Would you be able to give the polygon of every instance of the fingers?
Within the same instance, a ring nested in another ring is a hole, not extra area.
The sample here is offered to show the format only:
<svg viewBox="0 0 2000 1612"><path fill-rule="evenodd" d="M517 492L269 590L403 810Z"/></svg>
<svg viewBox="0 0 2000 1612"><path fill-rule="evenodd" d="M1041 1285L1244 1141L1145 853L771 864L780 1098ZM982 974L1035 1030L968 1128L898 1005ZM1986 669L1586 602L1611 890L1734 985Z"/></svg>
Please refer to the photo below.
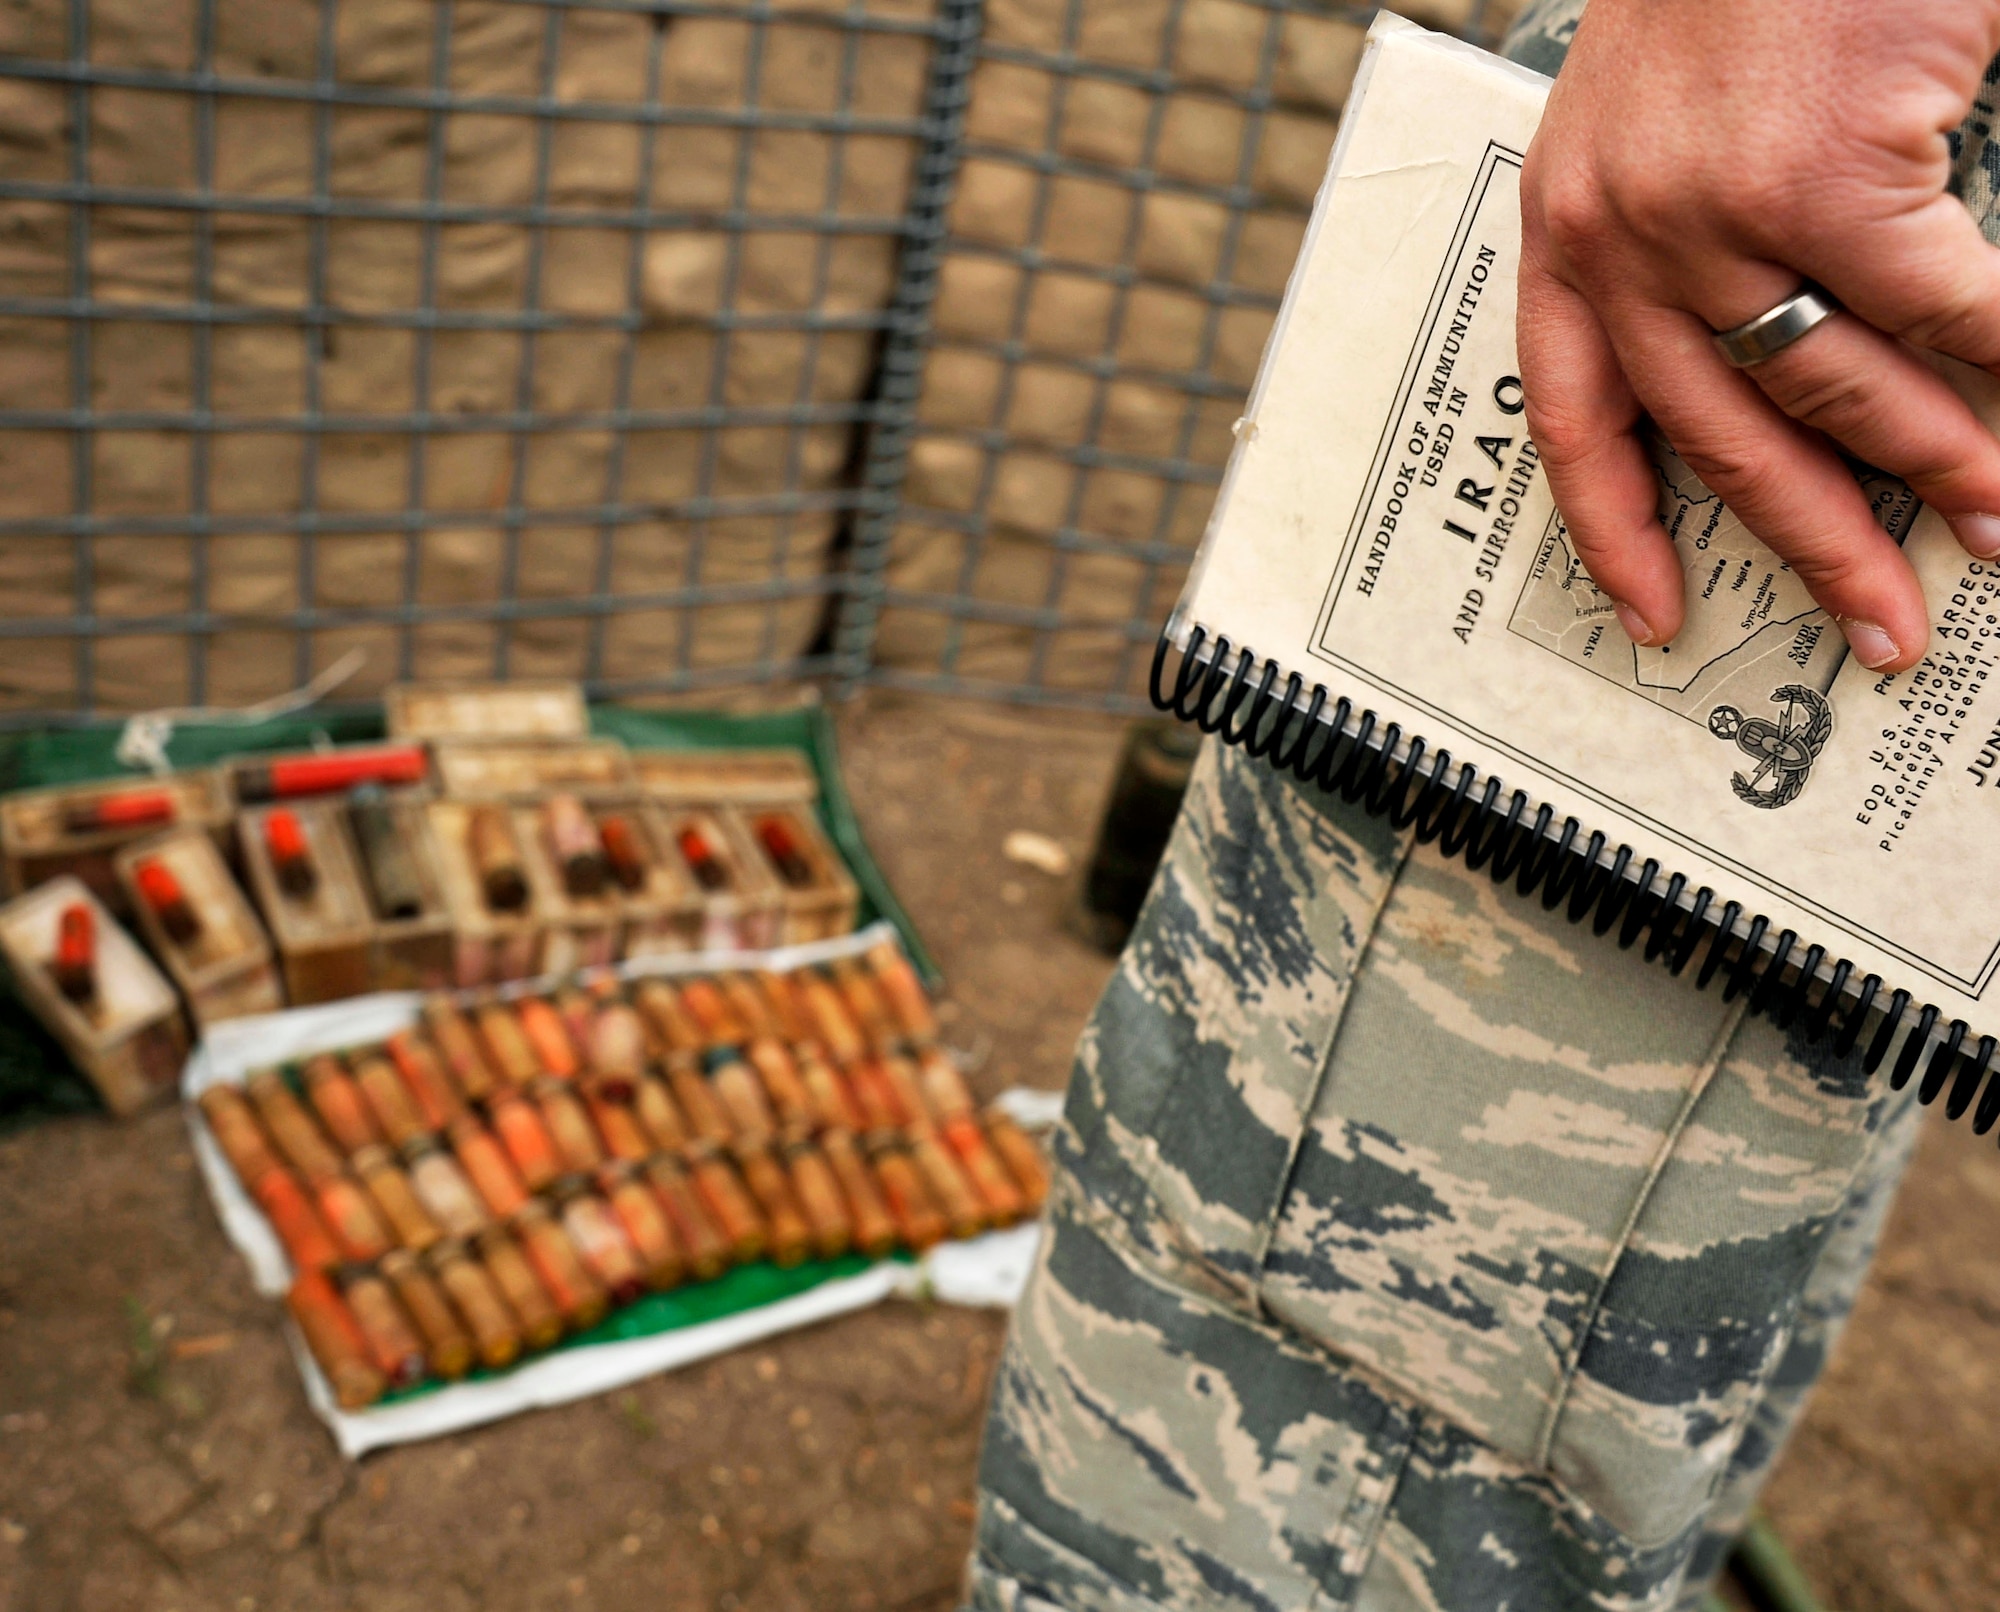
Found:
<svg viewBox="0 0 2000 1612"><path fill-rule="evenodd" d="M2000 373L2000 251L1987 243L1963 202L1947 193L1934 193L1919 204L1858 229L1820 235L1789 255L1800 271L1827 288L1867 324L1916 344Z"/></svg>
<svg viewBox="0 0 2000 1612"><path fill-rule="evenodd" d="M1788 415L1829 435L1865 462L1904 477L1923 501L1950 519L1966 549L1980 559L2000 555L2000 443L1954 390L1906 347L1848 315L1840 315L1746 373Z"/></svg>
<svg viewBox="0 0 2000 1612"><path fill-rule="evenodd" d="M1638 399L1701 478L1747 526L1798 574L1816 601L1838 620L1858 660L1876 670L1902 670L1920 658L1929 638L1929 620L1921 587L1895 541L1876 524L1857 482L1822 436L1782 414L1745 374L1731 369L1713 349L1709 329L1695 315L1652 307L1630 317L1616 333L1625 372L1634 379ZM1846 407L1808 397L1814 406Z"/></svg>
<svg viewBox="0 0 2000 1612"><path fill-rule="evenodd" d="M1551 491L1576 552L1598 587L1612 599L1626 634L1639 644L1663 643L1679 631L1684 613L1682 572L1674 547L1657 518L1658 478L1635 433L1641 409L1600 321L1576 292L1541 269L1532 252L1524 265L1519 297L1518 335L1529 428L1548 473Z"/></svg>

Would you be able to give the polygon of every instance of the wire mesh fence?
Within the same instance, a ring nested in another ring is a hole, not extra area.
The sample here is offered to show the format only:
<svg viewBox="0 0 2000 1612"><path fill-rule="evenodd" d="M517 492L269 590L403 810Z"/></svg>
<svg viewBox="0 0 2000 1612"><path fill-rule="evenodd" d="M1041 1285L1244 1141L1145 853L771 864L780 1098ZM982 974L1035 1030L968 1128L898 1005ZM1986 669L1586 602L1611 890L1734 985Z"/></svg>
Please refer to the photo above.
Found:
<svg viewBox="0 0 2000 1612"><path fill-rule="evenodd" d="M0 15L0 723L16 726L168 705L247 702L294 687L356 647L368 656L351 694L403 677L577 676L599 695L645 696L816 676L1120 709L1136 706L1146 652L1198 536L1333 133L1368 12L1261 0L755 0L25 0ZM1418 19L1480 35L1498 24L1480 0L1439 0Z"/></svg>

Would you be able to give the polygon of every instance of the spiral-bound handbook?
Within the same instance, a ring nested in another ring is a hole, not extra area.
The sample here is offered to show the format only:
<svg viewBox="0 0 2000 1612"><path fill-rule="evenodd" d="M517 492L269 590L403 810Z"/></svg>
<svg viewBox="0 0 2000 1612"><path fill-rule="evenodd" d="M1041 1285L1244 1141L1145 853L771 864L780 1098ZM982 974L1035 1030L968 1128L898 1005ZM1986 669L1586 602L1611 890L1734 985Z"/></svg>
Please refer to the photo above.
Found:
<svg viewBox="0 0 2000 1612"><path fill-rule="evenodd" d="M1863 490L1916 567L1933 610L1933 640L1917 669L1888 677L1865 669L1789 568L1758 543L1663 440L1652 443L1663 520L1684 565L1688 624L1669 646L1635 647L1577 558L1527 432L1514 332L1521 166L1549 81L1455 41L1385 16L1374 29L1200 554L1153 663L1154 701L1280 767L1359 801L1528 893L1817 1037L1830 1037L1987 1131L2000 1117L1993 983L2000 939L2000 565L1972 561L1897 479L1857 469ZM1955 366L1948 375L1989 423L2000 422L2000 385Z"/></svg>

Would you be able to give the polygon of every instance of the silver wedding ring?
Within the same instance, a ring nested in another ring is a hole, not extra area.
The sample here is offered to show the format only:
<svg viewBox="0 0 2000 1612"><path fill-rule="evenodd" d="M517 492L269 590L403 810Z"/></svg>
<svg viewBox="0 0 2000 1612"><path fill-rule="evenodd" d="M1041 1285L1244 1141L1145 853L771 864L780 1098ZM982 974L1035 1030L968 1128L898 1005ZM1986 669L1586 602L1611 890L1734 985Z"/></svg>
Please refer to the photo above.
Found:
<svg viewBox="0 0 2000 1612"><path fill-rule="evenodd" d="M1713 341L1725 360L1736 368L1747 368L1767 359L1787 348L1840 310L1839 302L1809 282L1798 291L1769 310L1729 330L1714 333Z"/></svg>

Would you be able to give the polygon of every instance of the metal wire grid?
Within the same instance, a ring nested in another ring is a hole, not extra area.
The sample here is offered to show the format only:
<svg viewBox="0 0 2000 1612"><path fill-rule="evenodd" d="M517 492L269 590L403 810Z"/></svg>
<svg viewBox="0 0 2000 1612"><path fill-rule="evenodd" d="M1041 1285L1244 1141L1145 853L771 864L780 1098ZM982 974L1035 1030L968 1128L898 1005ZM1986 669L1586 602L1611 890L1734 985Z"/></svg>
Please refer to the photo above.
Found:
<svg viewBox="0 0 2000 1612"><path fill-rule="evenodd" d="M1079 49L1085 0L1065 0L1058 50L982 38L982 0L944 0L930 17L819 10L681 0L483 0L541 15L536 93L475 95L452 88L453 19L482 0L434 0L427 86L353 82L337 72L338 11L370 0L319 0L311 77L233 77L216 70L216 0L196 0L191 66L112 66L93 58L89 0L65 0L63 51L0 57L0 78L61 86L69 102L64 181L0 177L0 199L67 210L67 295L0 294L0 319L60 322L67 331L68 406L0 408L0 432L66 432L72 445L68 512L0 518L0 549L25 539L67 546L73 569L68 612L0 616L0 654L43 642L71 656L73 699L0 714L6 727L86 718L98 711L97 644L117 637L182 640L177 690L192 704L208 698L211 647L218 636L253 627L289 635L289 679L303 683L318 662L317 636L347 628L392 632L396 677L418 674L420 628L489 626L493 676L522 670L518 630L537 621L581 619L587 631L575 671L596 695L650 694L817 675L1032 702L1136 711L1145 656L1220 474L1220 455L1196 439L1245 389L1215 365L1223 319L1233 310L1274 311L1277 293L1234 278L1246 219L1274 208L1254 182L1285 22L1292 15L1368 21L1373 9L1247 0L1263 19L1254 83L1240 91L1187 83L1174 51L1191 0L1167 0L1151 68L1087 58ZM969 510L910 503L903 489L929 357L945 345L930 327L941 269L954 254L1005 262L1020 271L1005 338L987 346L1003 372L988 425L972 435L985 459ZM1039 605L987 597L980 585L1000 462L1018 443L1007 422L1021 365L1030 358L1087 376L1094 390L1081 433L1050 456L1073 472ZM703 402L679 409L634 407L644 246L665 233L720 229L727 242L717 307L702 320L716 342ZM1144 199L1155 194L1192 196L1227 210L1194 358L1184 369L1147 369L1118 356L1134 291L1152 282L1137 261ZM165 91L193 98L196 118L191 188L113 186L92 179L92 94L107 88ZM193 215L192 289L184 300L111 300L95 293L91 269L93 213L103 207ZM216 186L216 108L237 98L303 104L312 114L312 184L299 196L221 193ZM193 340L187 407L113 411L93 403L93 338L108 320L186 325ZM428 120L420 200L338 195L332 184L332 119L347 108L400 109ZM213 284L216 219L239 215L303 219L307 232L305 296L294 308L218 300ZM211 397L215 334L242 325L307 335L303 409L277 416L218 412ZM422 237L419 292L408 307L355 309L327 295L328 230L350 221L417 224ZM533 197L520 206L448 200L444 180L448 120L469 114L534 120ZM191 464L187 508L146 514L102 512L94 496L92 438L113 430L183 434ZM558 73L567 19L584 11L650 18L642 99L604 104L561 94ZM529 234L521 304L502 310L446 306L438 292L440 232L474 223L519 226ZM349 328L413 332L412 408L356 415L325 407L322 355ZM677 19L739 19L751 29L738 107L663 104L661 47ZM551 205L551 146L558 128L586 121L645 130L630 207ZM114 533L190 541L185 609L118 614L97 605L93 545ZM217 513L211 499L217 439L265 431L302 437L298 507L280 516ZM1049 74L1054 88L1039 150L964 141L968 80L978 61L1024 66ZM728 207L677 209L653 204L654 130L695 124L739 134ZM214 606L213 540L234 533L278 531L297 540L295 607L243 616ZM946 213L966 154L1024 167L1037 187L1026 242L1006 248L950 234ZM390 432L411 444L400 508L360 514L321 507L321 458L328 438ZM1156 158L1168 105L1188 92L1232 106L1244 119L1233 180L1206 185L1160 173ZM616 230L627 242L621 309L590 314L543 303L547 243L567 229ZM758 211L748 203L752 133L767 128L819 135L832 147L822 207L813 213ZM1064 260L1044 245L1053 180L1077 176L1114 183L1135 197L1118 250L1106 262ZM469 414L433 406L436 338L461 331L518 341L512 408ZM766 36L780 25L833 29L841 41L837 101L828 111L762 105ZM317 538L388 530L403 539L398 599L373 606L316 604ZM1126 86L1150 97L1139 156L1127 167L1062 154L1072 86L1085 80ZM610 332L619 341L610 407L557 414L537 404L537 344L576 331ZM502 432L511 473L498 511L427 507L427 447L442 436ZM1025 325L1038 278L1054 271L1107 285L1112 309L1093 357L1036 351ZM755 230L805 231L816 239L810 291L800 311L752 312L738 303L745 238ZM427 536L447 529L492 525L503 535L495 597L428 603L419 587ZM840 211L843 152L858 135L902 137L916 154L906 210L896 217ZM599 498L550 508L526 496L532 445L560 431L610 433ZM923 104L909 116L856 111L861 41L879 35L916 36L930 51ZM728 345L745 332L800 334L807 351L791 401L746 405L728 396ZM1120 452L1102 441L1113 382L1130 377L1172 389L1183 401L1167 453ZM838 243L862 235L893 237L899 248L893 289L881 308L832 311L828 277ZM696 489L667 504L627 497L628 472L649 431L701 432ZM618 536L665 517L687 528L685 574L664 589L618 587ZM704 577L715 525L740 517L775 517L780 529L769 575L717 582ZM788 443L774 484L747 493L716 490L722 432L743 426L781 428ZM1095 529L1085 489L1099 471L1153 478L1161 489L1150 531L1136 538ZM621 615L677 612L675 648L642 675L607 675L607 633ZM880 344L866 394L815 401L814 372L826 337L855 331ZM589 531L575 588L523 589L523 538L543 528ZM898 535L926 528L954 533L964 545L949 589L896 581ZM723 606L764 612L754 652L700 665L692 647L702 611ZM943 643L931 664L884 660L879 629L901 613L942 619ZM1100 557L1128 565L1123 603L1079 612L1064 594L1067 572ZM788 576L783 549L797 523L816 516L845 523L827 566ZM809 431L831 426L851 434L850 475L815 488L800 474ZM965 644L984 628L1012 635L1021 650L1010 676L965 667ZM780 643L780 610L798 599L825 606L827 630L811 643ZM1056 666L1068 634L1112 645L1081 678ZM1485 34L1488 0L1474 0L1463 31Z"/></svg>
<svg viewBox="0 0 2000 1612"><path fill-rule="evenodd" d="M112 66L93 58L90 0L65 0L63 53L0 57L0 78L63 87L67 104L65 179L0 176L0 201L61 206L68 229L66 295L0 294L0 319L59 322L67 329L67 402L0 409L0 432L65 432L70 458L69 510L0 518L0 547L47 542L48 566L73 566L70 610L0 616L0 656L39 644L72 658L71 700L0 714L8 727L87 718L99 710L98 646L115 637L182 640L183 667L165 668L159 683L193 705L210 698L210 647L219 635L248 628L290 636L290 665L275 687L313 674L318 636L337 629L390 628L398 677L418 671L418 628L437 623L490 624L492 676L520 669L514 640L524 622L580 617L588 626L579 672L597 694L666 693L718 683L803 677L848 665L830 652L778 644L778 613L789 600L826 601L844 586L838 569L786 576L784 545L800 518L851 512L882 496L881 480L803 487L799 468L809 430L832 425L857 434L895 414L864 397L814 401L820 345L833 332L911 331L924 312L903 283L893 309L829 310L828 275L836 245L857 236L908 237L912 219L840 209L844 153L852 136L895 136L921 147L932 128L927 115L867 116L854 109L861 42L876 36L965 37L964 9L922 19L848 7L818 12L756 0L741 7L687 0L500 0L541 13L539 80L534 95L470 94L452 89L454 18L467 1L435 0L428 87L358 82L337 73L340 0L319 0L311 78L233 77L216 71L217 0L196 0L191 67ZM697 407L634 408L644 245L664 231L722 231L726 241L706 398ZM188 189L106 184L93 179L93 96L108 89L167 91L194 101L194 164ZM192 284L184 300L107 300L92 283L93 225L105 207L193 215ZM304 195L230 194L216 188L216 108L236 100L304 104L311 116L311 185ZM95 406L92 374L99 329L113 320L189 327L192 351L187 407L116 412ZM361 108L417 112L429 120L420 200L336 194L331 182L335 112ZM307 283L296 307L218 299L214 282L217 219L269 216L305 221ZM351 221L414 224L421 230L420 288L412 306L362 310L328 297L328 230ZM297 331L304 340L303 408L279 415L223 414L212 405L215 335L233 326ZM469 114L534 120L533 199L511 207L448 199L443 182L448 122ZM557 75L568 21L585 10L650 18L642 100L607 104L560 95ZM189 464L186 508L139 514L100 510L94 487L94 437L117 430L184 437ZM550 198L551 145L558 127L595 120L639 132L639 172L629 208L553 206ZM529 234L523 295L514 309L447 307L439 297L439 234L467 224L519 225ZM674 22L707 16L749 25L739 107L661 104L661 49ZM333 413L323 397L323 357L345 331L413 331L412 408L381 413ZM302 440L297 507L281 514L232 515L214 510L214 444L227 434L294 433ZM189 541L185 608L116 615L99 608L95 547L111 534ZM738 132L728 209L663 209L652 202L655 130L693 124ZM622 309L597 314L545 306L541 295L548 242L562 230L621 231L628 245ZM512 410L467 414L433 407L432 384L438 335L469 330L519 342ZM295 607L246 615L215 608L214 540L231 533L286 534L297 540ZM408 470L400 508L361 514L322 507L322 457L328 440L362 433L408 438ZM748 203L753 134L769 129L812 133L831 145L823 207L808 214L757 212ZM611 407L556 415L536 404L537 347L553 333L611 331L620 337ZM830 30L840 41L838 92L831 111L797 111L761 104L767 37L780 26ZM321 537L388 531L403 538L399 599L383 605L334 607L315 602ZM442 435L506 433L512 471L499 509L429 508L425 451ZM495 598L425 603L419 588L426 538L442 529L498 526L504 536ZM817 239L809 294L801 312L751 312L739 305L744 243L752 231L807 233ZM525 496L530 453L551 432L610 432L612 443L598 497L550 508ZM743 333L777 331L804 337L798 387L789 402L746 407L727 398L729 345ZM614 587L614 552L619 532L668 518L686 526L684 578L652 593ZM651 432L702 433L695 491L666 505L627 496L628 472ZM787 433L783 475L752 494L718 492L717 460L724 429L763 426ZM623 614L678 611L677 650L644 675L606 678L606 629ZM715 523L746 515L778 518L772 575L750 580L706 580ZM531 597L521 587L522 537L537 527L587 528L595 537L561 596ZM753 652L720 666L696 664L692 639L700 612L714 606L761 606L765 621Z"/></svg>
<svg viewBox="0 0 2000 1612"><path fill-rule="evenodd" d="M882 577L856 598L893 652L876 657L872 680L920 690L1136 713L1147 708L1141 684L1159 628L1191 556L1224 464L1215 411L1233 417L1247 389L1244 378L1217 373L1218 338L1232 309L1275 314L1278 291L1238 283L1238 260L1248 219L1281 211L1304 217L1305 203L1266 195L1255 180L1270 115L1286 106L1273 87L1281 40L1289 16L1332 17L1365 27L1376 8L1250 0L1263 15L1254 82L1239 92L1189 80L1177 57L1191 0L1168 0L1151 68L1091 59L1079 46L1088 0L1065 0L1060 49L984 41L979 58L1050 74L1052 87L1039 150L968 142L965 155L1023 167L1034 175L1035 195L1024 242L1010 247L953 233L946 251L1009 265L1018 271L1006 335L996 342L930 333L926 348L974 350L998 360L1002 371L985 426L969 432L936 431L976 443L983 460L969 510L937 507L912 494L899 509L900 534L875 565ZM995 514L996 481L1005 460L1025 446L1010 419L1023 366L1030 362L1087 376L1092 390L1082 429L1068 445L1029 444L1029 452L1068 471L1071 482L1053 530L1004 534L1045 548L1046 582L1036 603L998 597L981 573L1006 522ZM1146 369L1119 356L1135 290L1161 281L1137 264L1146 200L1159 194L1193 197L1228 210L1212 276L1192 291L1205 304L1195 355L1183 370ZM1159 171L1162 124L1175 98L1190 95L1234 108L1244 120L1234 173L1228 184L1200 184ZM1045 238L1055 181L1067 177L1111 182L1131 195L1122 240L1109 261L1081 261L1050 249ZM1093 82L1135 89L1150 97L1137 161L1120 168L1063 154L1076 85ZM1102 339L1090 357L1054 350L1033 340L1027 325L1039 282L1054 273L1106 284L1112 293ZM1170 448L1163 454L1118 451L1103 440L1113 385L1131 378L1173 390L1182 398ZM1158 482L1157 511L1143 537L1117 535L1092 522L1085 506L1091 479L1107 471ZM961 547L947 588L898 581L899 553L938 531L956 535ZM1121 593L1079 601L1067 586L1072 569L1096 557L1121 562L1130 580ZM1469 37L1484 38L1498 18L1479 0L1455 21ZM969 647L983 633L982 667L968 667ZM1059 666L1065 647L1081 644L1086 652Z"/></svg>

